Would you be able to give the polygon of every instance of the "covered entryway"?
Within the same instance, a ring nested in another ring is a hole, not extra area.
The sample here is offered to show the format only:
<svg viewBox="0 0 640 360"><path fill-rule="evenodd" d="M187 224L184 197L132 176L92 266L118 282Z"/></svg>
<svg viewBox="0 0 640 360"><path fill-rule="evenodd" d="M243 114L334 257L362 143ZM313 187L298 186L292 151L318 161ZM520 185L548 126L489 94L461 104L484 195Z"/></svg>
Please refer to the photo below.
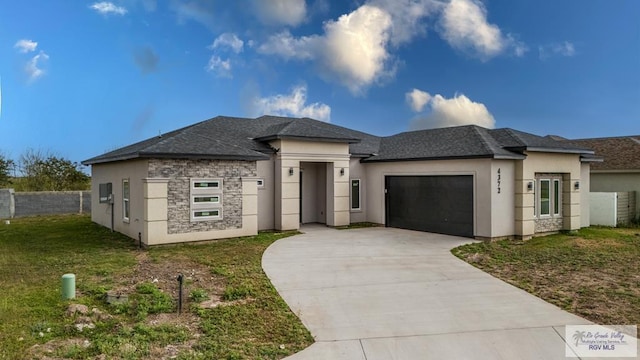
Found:
<svg viewBox="0 0 640 360"><path fill-rule="evenodd" d="M386 193L385 202L386 226L391 227L422 231L469 237L474 237L473 186L473 175L448 175L444 176L385 176L385 189Z"/></svg>
<svg viewBox="0 0 640 360"><path fill-rule="evenodd" d="M327 184L327 163L321 162L300 162L300 223L304 224L311 223L317 223L326 224Z"/></svg>

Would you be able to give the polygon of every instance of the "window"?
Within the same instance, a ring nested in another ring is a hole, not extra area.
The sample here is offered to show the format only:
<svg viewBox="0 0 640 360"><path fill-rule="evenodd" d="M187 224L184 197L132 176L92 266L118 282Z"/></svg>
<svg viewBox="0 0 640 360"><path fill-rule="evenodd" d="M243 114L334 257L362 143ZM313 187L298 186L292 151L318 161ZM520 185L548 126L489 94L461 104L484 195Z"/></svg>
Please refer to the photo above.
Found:
<svg viewBox="0 0 640 360"><path fill-rule="evenodd" d="M537 217L556 217L561 215L562 205L562 192L561 175L550 174L541 176L545 178L538 177L537 181L537 185L535 193L536 200L534 203L534 211Z"/></svg>
<svg viewBox="0 0 640 360"><path fill-rule="evenodd" d="M540 180L540 215L550 215L550 180L546 179L542 179L544 180Z"/></svg>
<svg viewBox="0 0 640 360"><path fill-rule="evenodd" d="M351 191L350 189L351 197L351 210L360 210L361 206L360 201L360 179L352 179L351 182Z"/></svg>
<svg viewBox="0 0 640 360"><path fill-rule="evenodd" d="M213 204L219 204L220 202L220 196L218 195L212 195L210 196L194 196L192 199L193 203L198 204L206 203Z"/></svg>
<svg viewBox="0 0 640 360"><path fill-rule="evenodd" d="M191 179L190 210L190 221L200 221L221 220L223 215L222 206L223 198L222 179L212 179L203 178L199 179Z"/></svg>
<svg viewBox="0 0 640 360"><path fill-rule="evenodd" d="M222 181L218 179L214 180L192 180L192 188L195 189L220 189L221 187L221 183Z"/></svg>
<svg viewBox="0 0 640 360"><path fill-rule="evenodd" d="M559 185L560 181L558 179L554 179L553 182L553 187L554 185L553 192L553 201L554 215L559 215L560 213L560 189Z"/></svg>
<svg viewBox="0 0 640 360"><path fill-rule="evenodd" d="M208 210L198 210L192 211L192 219L197 220L207 220L220 219L222 218L221 213L222 209L212 209Z"/></svg>
<svg viewBox="0 0 640 360"><path fill-rule="evenodd" d="M130 188L129 179L123 179L123 220L127 222L129 221L130 215Z"/></svg>

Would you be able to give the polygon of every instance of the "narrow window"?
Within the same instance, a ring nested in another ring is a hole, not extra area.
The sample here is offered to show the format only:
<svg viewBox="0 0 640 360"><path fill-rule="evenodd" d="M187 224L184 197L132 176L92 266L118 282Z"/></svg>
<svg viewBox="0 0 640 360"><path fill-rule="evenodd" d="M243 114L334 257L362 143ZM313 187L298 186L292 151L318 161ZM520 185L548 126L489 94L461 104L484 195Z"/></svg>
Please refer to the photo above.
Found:
<svg viewBox="0 0 640 360"><path fill-rule="evenodd" d="M352 179L351 182L351 210L360 210L360 179Z"/></svg>
<svg viewBox="0 0 640 360"><path fill-rule="evenodd" d="M560 213L560 182L558 179L554 179L553 199L554 215L559 215Z"/></svg>
<svg viewBox="0 0 640 360"><path fill-rule="evenodd" d="M196 189L220 189L221 181L219 180L205 180L203 181L193 181L193 188Z"/></svg>
<svg viewBox="0 0 640 360"><path fill-rule="evenodd" d="M123 219L128 222L130 217L130 188L129 179L123 179Z"/></svg>
<svg viewBox="0 0 640 360"><path fill-rule="evenodd" d="M193 199L193 203L198 204L206 204L204 203L213 204L219 204L220 202L220 196L218 195L213 195L209 196L194 196Z"/></svg>
<svg viewBox="0 0 640 360"><path fill-rule="evenodd" d="M550 180L546 179L544 180L540 180L540 215L550 215Z"/></svg>

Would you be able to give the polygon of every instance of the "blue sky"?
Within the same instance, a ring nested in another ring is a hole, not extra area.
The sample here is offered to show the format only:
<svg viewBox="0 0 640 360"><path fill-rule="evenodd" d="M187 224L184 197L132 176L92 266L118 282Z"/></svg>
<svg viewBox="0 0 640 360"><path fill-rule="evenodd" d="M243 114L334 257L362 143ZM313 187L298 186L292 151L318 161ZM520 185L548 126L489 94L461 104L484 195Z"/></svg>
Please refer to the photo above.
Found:
<svg viewBox="0 0 640 360"><path fill-rule="evenodd" d="M491 0L359 0L339 1L317 0L121 0L105 1L3 0L0 13L0 75L1 79L0 152L14 159L31 147L79 161L149 137L219 115L251 117L267 114L314 118L378 135L388 135L403 131L435 127L474 124L489 127L509 127L542 135L553 134L574 138L640 134L640 2L633 0L553 0L531 1Z"/></svg>

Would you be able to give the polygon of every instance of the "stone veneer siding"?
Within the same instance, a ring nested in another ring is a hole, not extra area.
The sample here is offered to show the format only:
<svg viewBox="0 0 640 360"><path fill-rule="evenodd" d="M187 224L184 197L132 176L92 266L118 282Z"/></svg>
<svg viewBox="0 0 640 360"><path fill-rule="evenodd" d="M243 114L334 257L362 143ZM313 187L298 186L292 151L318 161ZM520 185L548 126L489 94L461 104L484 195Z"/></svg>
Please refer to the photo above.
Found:
<svg viewBox="0 0 640 360"><path fill-rule="evenodd" d="M563 217L554 217L556 218L536 219L535 222L535 233L553 232L562 230L563 226Z"/></svg>
<svg viewBox="0 0 640 360"><path fill-rule="evenodd" d="M149 163L149 178L168 178L168 233L173 234L242 228L242 177L257 177L256 161L201 160L151 159ZM219 220L195 221L190 221L190 178L223 178L222 202L223 218Z"/></svg>

